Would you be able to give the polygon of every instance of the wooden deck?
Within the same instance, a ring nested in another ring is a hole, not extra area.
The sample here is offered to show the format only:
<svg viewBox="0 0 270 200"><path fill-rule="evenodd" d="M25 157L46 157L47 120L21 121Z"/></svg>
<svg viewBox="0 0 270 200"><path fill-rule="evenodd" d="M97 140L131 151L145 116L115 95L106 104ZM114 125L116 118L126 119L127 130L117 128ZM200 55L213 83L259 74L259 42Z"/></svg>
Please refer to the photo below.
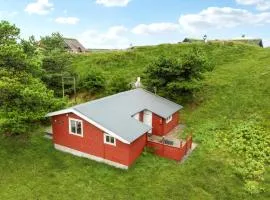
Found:
<svg viewBox="0 0 270 200"><path fill-rule="evenodd" d="M179 124L178 126L174 128L174 129L164 136L160 136L154 135L148 136L148 141L166 145L174 147L180 148L181 146L185 141L181 139L180 138L181 135L185 127L183 124Z"/></svg>
<svg viewBox="0 0 270 200"><path fill-rule="evenodd" d="M180 137L184 130L185 126L186 125L180 124L177 126L167 134L165 136L166 138L179 139L180 139Z"/></svg>

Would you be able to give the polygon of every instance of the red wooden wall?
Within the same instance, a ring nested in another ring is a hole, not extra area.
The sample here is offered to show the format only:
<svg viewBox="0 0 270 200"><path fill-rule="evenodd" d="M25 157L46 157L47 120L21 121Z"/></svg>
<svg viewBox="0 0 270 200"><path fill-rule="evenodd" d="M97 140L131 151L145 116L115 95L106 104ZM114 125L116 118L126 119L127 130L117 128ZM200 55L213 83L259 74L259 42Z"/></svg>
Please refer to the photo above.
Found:
<svg viewBox="0 0 270 200"><path fill-rule="evenodd" d="M153 113L152 124L153 122L153 127L152 134L161 136L165 135L171 131L174 128L178 125L179 121L179 113L177 112L172 115L172 120L168 123L166 123L166 119L163 118Z"/></svg>
<svg viewBox="0 0 270 200"><path fill-rule="evenodd" d="M89 154L129 166L133 163L143 150L143 149L146 144L146 136L145 134L129 145L122 142L116 139L116 146L104 144L104 135L103 131L86 121L76 115L71 113L52 117L53 138L53 142L60 145L64 146ZM69 134L69 118L79 119L83 121L83 137L78 136Z"/></svg>
<svg viewBox="0 0 270 200"><path fill-rule="evenodd" d="M147 137L145 133L144 135L139 138L133 142L130 146L130 150L129 163L130 165L135 161L137 157L139 157L142 152L143 151L145 146L146 146L147 141Z"/></svg>
<svg viewBox="0 0 270 200"><path fill-rule="evenodd" d="M68 147L72 149L109 160L128 166L130 166L140 155L146 145L156 147L156 154L165 157L177 160L186 153L176 148L161 144L149 142L147 142L147 138L146 133L132 143L130 144L126 144L116 139L116 146L104 144L104 132L98 128L74 114L73 113L69 113L52 117L53 143ZM158 135L165 135L175 127L178 125L179 117L179 113L177 112L173 114L172 121L167 124L165 119L153 113L153 118L152 120L153 124L153 128L152 133ZM69 134L69 118L79 119L83 121L83 137L75 135ZM143 111L140 114L140 121L143 121ZM187 144L190 146L191 143Z"/></svg>

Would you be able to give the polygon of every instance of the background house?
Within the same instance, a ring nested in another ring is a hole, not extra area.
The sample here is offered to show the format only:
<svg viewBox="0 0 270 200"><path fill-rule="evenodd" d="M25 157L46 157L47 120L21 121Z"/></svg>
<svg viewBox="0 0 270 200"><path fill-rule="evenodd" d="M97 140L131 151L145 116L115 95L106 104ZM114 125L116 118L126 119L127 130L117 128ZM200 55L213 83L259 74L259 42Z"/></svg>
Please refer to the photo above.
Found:
<svg viewBox="0 0 270 200"><path fill-rule="evenodd" d="M263 43L262 39L250 39L244 38L240 38L238 39L221 40L215 39L217 40L208 40L208 42L231 42L242 43L254 45L261 47L263 47ZM204 43L206 42L202 39L190 38L186 38L181 42L186 43Z"/></svg>
<svg viewBox="0 0 270 200"><path fill-rule="evenodd" d="M81 53L86 52L86 48L76 39L70 38L64 38L65 46L66 49L71 52L76 53Z"/></svg>

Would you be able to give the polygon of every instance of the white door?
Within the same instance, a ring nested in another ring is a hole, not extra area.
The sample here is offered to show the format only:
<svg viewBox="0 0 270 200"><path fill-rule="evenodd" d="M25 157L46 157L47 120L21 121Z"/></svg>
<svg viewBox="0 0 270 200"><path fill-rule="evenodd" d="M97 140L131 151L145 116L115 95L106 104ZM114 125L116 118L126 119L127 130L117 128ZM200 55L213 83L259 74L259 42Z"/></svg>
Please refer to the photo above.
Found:
<svg viewBox="0 0 270 200"><path fill-rule="evenodd" d="M144 111L143 122L151 127L152 127L152 112L146 110ZM150 130L149 133L152 133L152 130Z"/></svg>

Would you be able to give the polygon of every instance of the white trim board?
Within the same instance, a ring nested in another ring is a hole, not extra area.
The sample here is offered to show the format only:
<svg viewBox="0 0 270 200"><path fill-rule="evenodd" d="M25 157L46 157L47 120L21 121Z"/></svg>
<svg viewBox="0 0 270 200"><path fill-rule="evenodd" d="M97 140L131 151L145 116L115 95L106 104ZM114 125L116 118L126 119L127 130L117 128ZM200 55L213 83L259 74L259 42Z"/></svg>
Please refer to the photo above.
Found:
<svg viewBox="0 0 270 200"><path fill-rule="evenodd" d="M68 147L57 144L54 144L55 149L56 149L63 152L69 153L76 156L87 158L93 160L113 166L117 168L124 169L128 169L129 167L125 165L112 161L99 157L89 154L76 150L72 149Z"/></svg>
<svg viewBox="0 0 270 200"><path fill-rule="evenodd" d="M69 113L73 113L85 120L91 124L95 126L105 132L111 135L122 142L127 144L131 144L132 143L128 141L118 136L118 135L111 131L107 129L101 125L94 121L90 119L84 115L72 108L68 109L66 109L50 113L49 113L44 117L50 117L63 114Z"/></svg>
<svg viewBox="0 0 270 200"><path fill-rule="evenodd" d="M52 112L45 115L45 117L50 117L54 116L68 113L73 112L73 109L69 108L68 109L64 109L59 111Z"/></svg>

